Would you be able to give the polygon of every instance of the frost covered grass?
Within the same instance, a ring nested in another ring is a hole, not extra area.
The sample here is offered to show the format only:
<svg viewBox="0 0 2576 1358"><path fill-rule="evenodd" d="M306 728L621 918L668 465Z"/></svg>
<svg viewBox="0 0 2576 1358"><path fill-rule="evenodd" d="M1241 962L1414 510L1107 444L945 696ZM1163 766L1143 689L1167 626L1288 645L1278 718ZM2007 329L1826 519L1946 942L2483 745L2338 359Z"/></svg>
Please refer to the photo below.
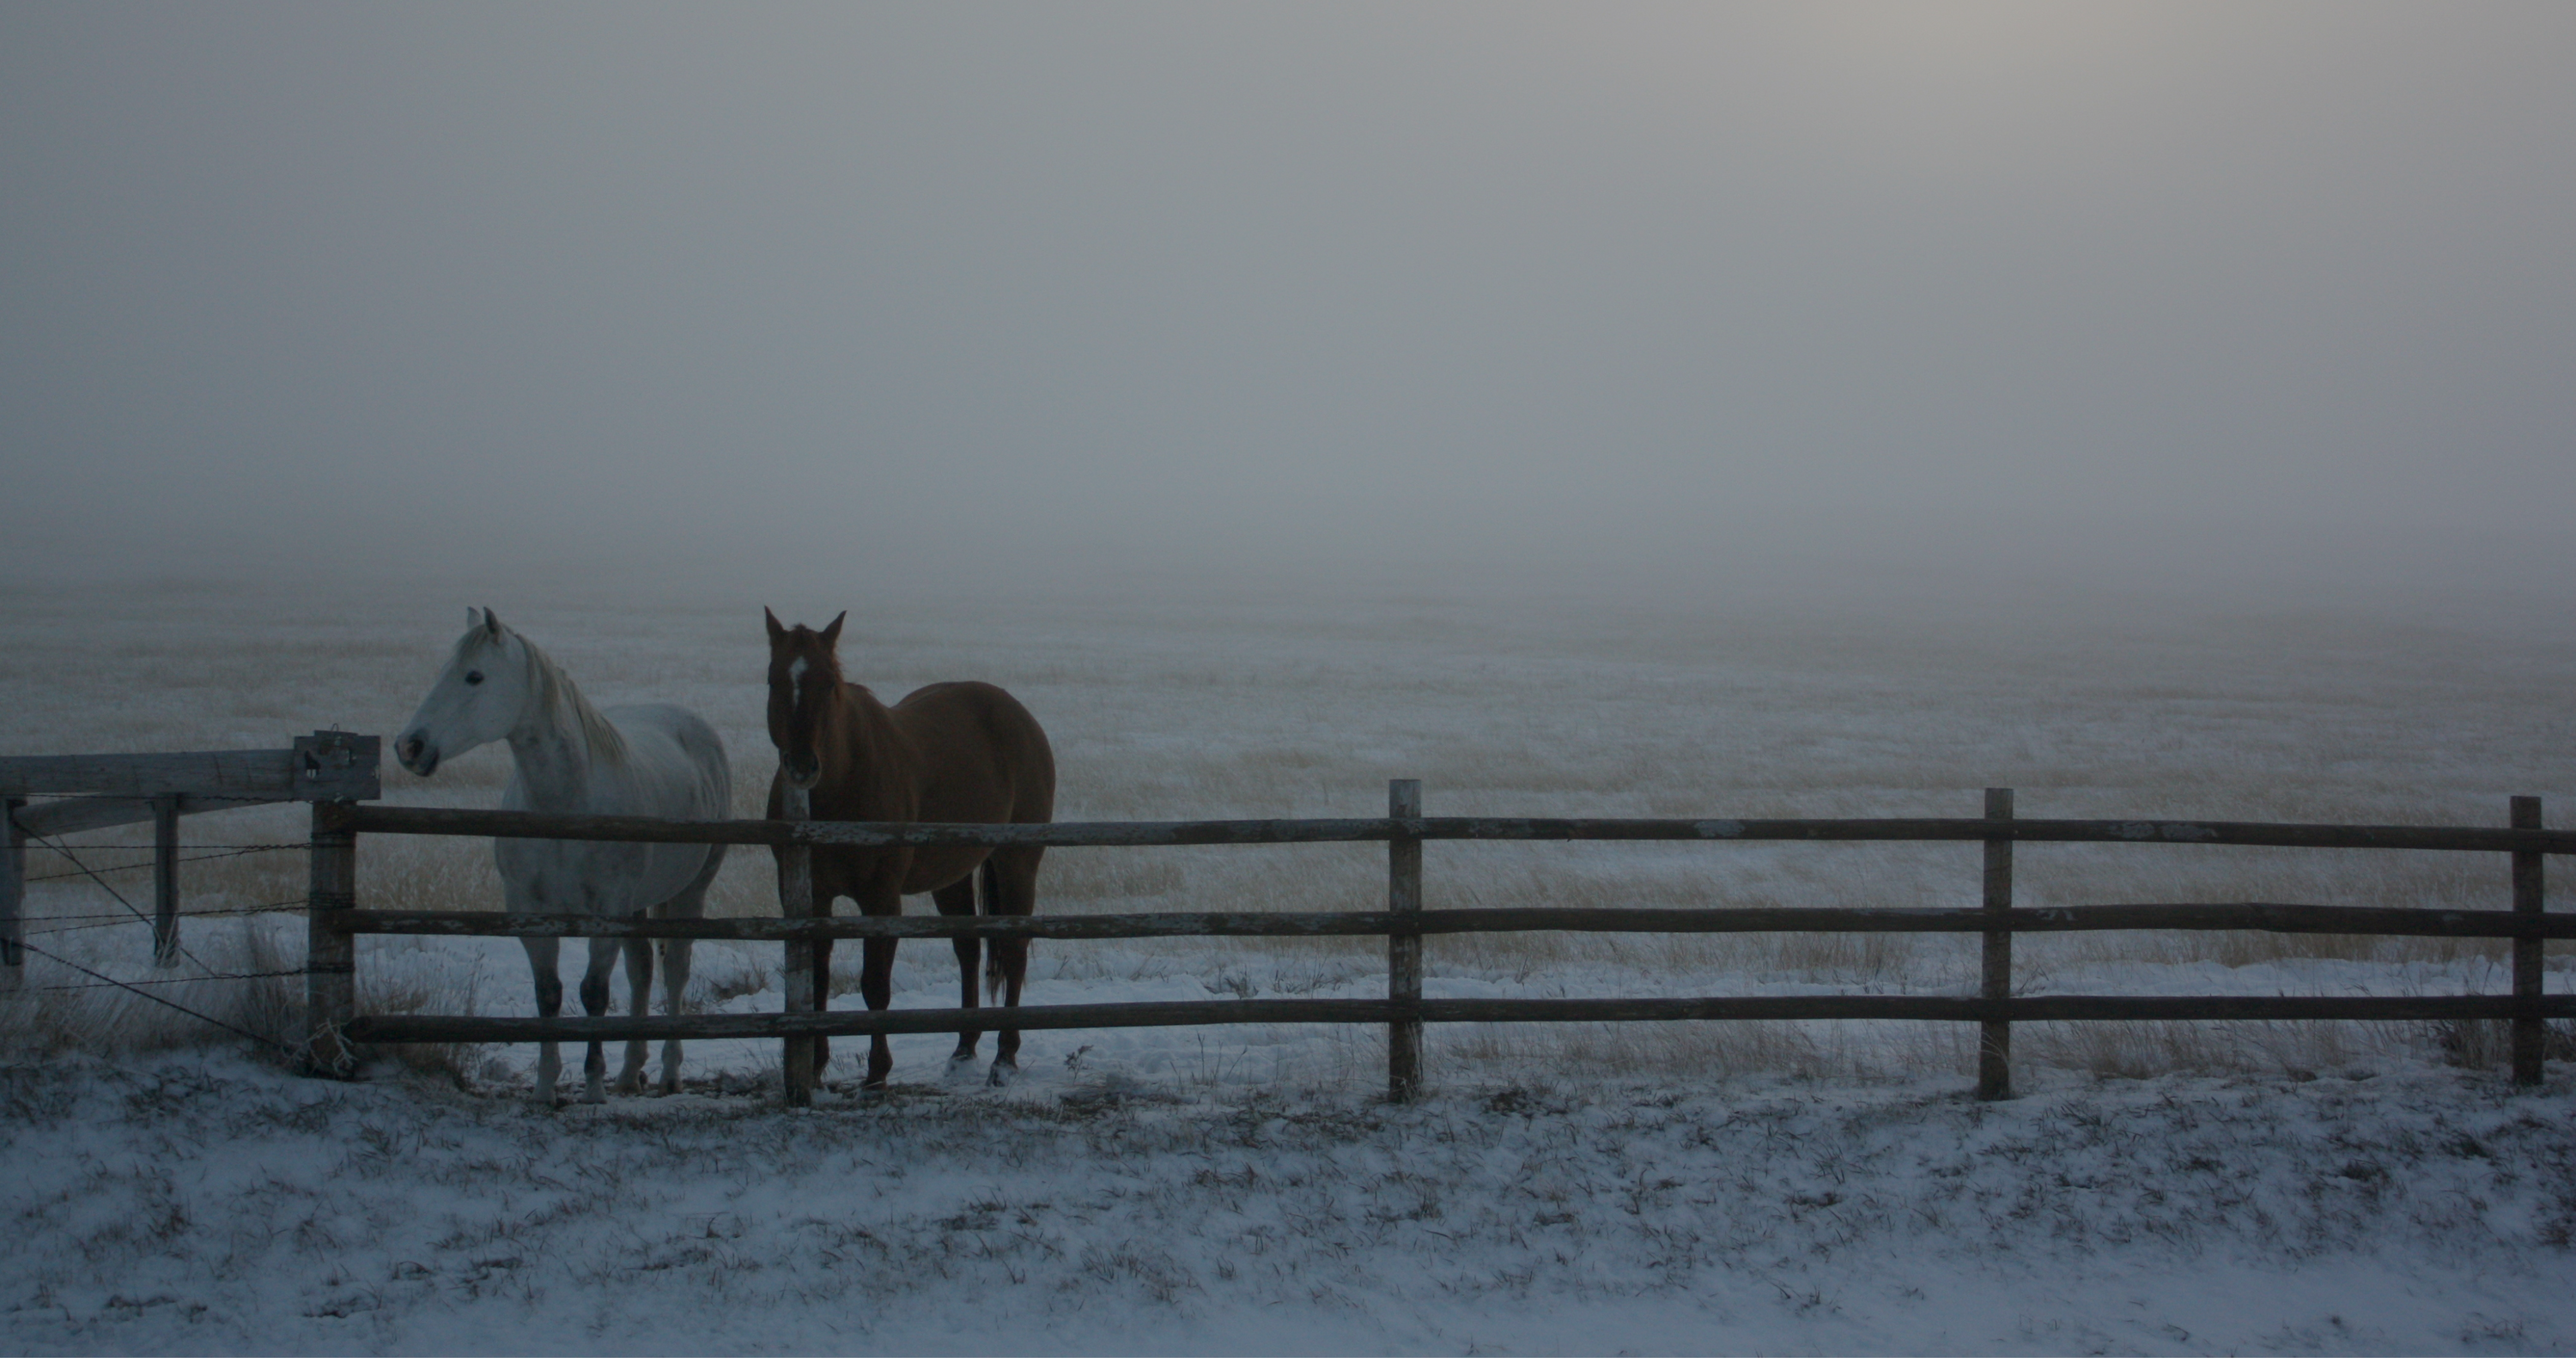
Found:
<svg viewBox="0 0 2576 1358"><path fill-rule="evenodd" d="M2564 1352L2576 1337L2566 1289L2576 1278L2576 1102L2562 1077L2540 1095L2510 1095L2493 1079L2437 1070L2315 1079L2046 1077L2017 1101L1981 1106L1942 1080L1821 1083L1534 1078L1393 1108L1310 1087L1209 1093L1077 1076L1039 1090L925 1089L787 1115L760 1096L708 1091L545 1114L420 1080L306 1082L226 1055L112 1061L72 1058L0 1069L0 1120L14 1172L0 1259L0 1331L11 1350L1197 1352Z"/></svg>

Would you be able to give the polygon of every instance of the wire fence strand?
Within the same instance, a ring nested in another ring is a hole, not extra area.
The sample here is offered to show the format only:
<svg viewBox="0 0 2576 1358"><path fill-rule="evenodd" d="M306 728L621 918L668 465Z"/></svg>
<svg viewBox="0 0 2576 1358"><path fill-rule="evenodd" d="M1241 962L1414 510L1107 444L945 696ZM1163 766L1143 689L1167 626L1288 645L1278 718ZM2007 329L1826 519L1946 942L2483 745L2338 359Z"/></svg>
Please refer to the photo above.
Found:
<svg viewBox="0 0 2576 1358"><path fill-rule="evenodd" d="M58 927L26 928L22 932L28 935L64 933L137 922L131 915L116 913L92 913L88 914L44 916L37 922ZM259 905L222 909L182 910L180 920L247 916L260 914L302 911L309 907L308 897L297 897L288 900ZM96 921L63 925L60 921Z"/></svg>
<svg viewBox="0 0 2576 1358"><path fill-rule="evenodd" d="M129 802L150 800L150 796L142 793L45 793L27 794L42 800L30 800L27 804L28 809L60 801L118 801ZM188 792L181 795L190 802L229 802L244 805L292 804L295 799L272 796Z"/></svg>
<svg viewBox="0 0 2576 1358"><path fill-rule="evenodd" d="M97 981L69 984L23 986L16 993L43 993L114 988L129 989L145 986L189 985L216 982L230 982L269 978L300 977L309 974L306 968L238 973L218 973L213 975L125 980L105 976L55 954L39 951L39 955L103 978Z"/></svg>
<svg viewBox="0 0 2576 1358"><path fill-rule="evenodd" d="M193 847L223 849L227 851L184 856L174 860L180 864L212 861L267 852L306 849L308 844L288 843L245 845L198 845ZM77 878L111 872L141 871L154 867L154 862L149 859L135 863L82 868L68 872L30 875L22 879L29 884L46 881ZM119 849L131 847L133 852L150 853L149 849L137 846L107 846ZM50 845L39 845L44 851L63 853Z"/></svg>
<svg viewBox="0 0 2576 1358"><path fill-rule="evenodd" d="M204 1013L142 988L140 984L121 981L32 944L24 944L28 951L94 978L100 984L71 987L38 987L45 990L66 989L119 988L213 1026L246 1038L277 1051L291 1059L302 1059L303 1053L285 1043ZM247 973L234 977L172 978L171 984L182 980L229 979L252 979L265 975L305 975L301 969L295 971L271 973Z"/></svg>
<svg viewBox="0 0 2576 1358"><path fill-rule="evenodd" d="M152 924L152 918L130 902L102 877L90 869L66 846L51 837L39 837L39 842L71 862L139 920ZM212 975L215 970L199 959L174 936L170 941L176 951L203 972Z"/></svg>

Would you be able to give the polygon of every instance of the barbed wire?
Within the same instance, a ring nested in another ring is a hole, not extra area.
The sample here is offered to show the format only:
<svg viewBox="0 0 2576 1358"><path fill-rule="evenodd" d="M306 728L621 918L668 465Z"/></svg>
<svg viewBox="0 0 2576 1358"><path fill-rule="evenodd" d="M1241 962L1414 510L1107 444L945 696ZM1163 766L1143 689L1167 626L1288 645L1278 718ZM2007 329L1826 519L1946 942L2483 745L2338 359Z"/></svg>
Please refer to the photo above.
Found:
<svg viewBox="0 0 2576 1358"><path fill-rule="evenodd" d="M138 984L123 982L31 944L24 944L27 950L90 976L107 986L122 989L278 1051L291 1059L301 1060L304 1054L295 1048L274 1039L200 1012L142 988ZM305 975L301 970L292 972L266 973L246 973L238 977L172 978L170 981L216 979L254 979L263 975ZM75 986L71 987L38 987L45 990L101 988L97 986Z"/></svg>
<svg viewBox="0 0 2576 1358"><path fill-rule="evenodd" d="M228 851L178 857L175 861L181 864L211 861L265 852L306 849L310 846L302 842L244 845L197 845L191 847L224 849ZM151 860L127 864L102 866L93 870L85 868L69 872L31 875L21 879L28 883L75 878L100 872L138 871L156 866ZM137 846L106 846L121 849L132 847L137 852L147 851ZM60 852L49 845L42 845L47 851Z"/></svg>
<svg viewBox="0 0 2576 1358"><path fill-rule="evenodd" d="M271 795L221 794L190 792L175 794L110 793L52 793L10 794L43 799L27 802L27 808L59 801L149 801L161 795L177 795L188 801L205 802L229 802L245 804L298 804L302 799Z"/></svg>
<svg viewBox="0 0 2576 1358"><path fill-rule="evenodd" d="M208 841L189 841L178 846L183 849L217 849L246 851L276 849L305 849L310 847L309 841L300 839L290 841L239 843ZM147 844L91 844L88 848L119 852L151 852L155 847ZM49 846L40 841L29 846L32 851L51 851Z"/></svg>
<svg viewBox="0 0 2576 1358"><path fill-rule="evenodd" d="M178 917L183 920L301 911L309 907L309 897L297 897L288 900L253 906L205 910L183 911ZM25 935L52 934L98 928L136 922L130 915L111 913L45 916L40 922L50 924L71 920L104 921L100 923L63 924L59 927L22 929Z"/></svg>
<svg viewBox="0 0 2576 1358"><path fill-rule="evenodd" d="M105 976L98 981L75 984L20 986L16 993L55 992L110 988L131 989L142 986L160 986L300 976L309 975L307 967L283 970L237 973L221 973L203 976L153 978L127 981ZM58 955L31 948L41 956L78 968L91 975L104 976Z"/></svg>
<svg viewBox="0 0 2576 1358"><path fill-rule="evenodd" d="M39 837L39 842L71 862L139 920L151 922L149 917L95 872L91 871L70 849L51 837ZM177 939L175 930L170 941L174 949L202 971L212 976L214 970L191 952Z"/></svg>

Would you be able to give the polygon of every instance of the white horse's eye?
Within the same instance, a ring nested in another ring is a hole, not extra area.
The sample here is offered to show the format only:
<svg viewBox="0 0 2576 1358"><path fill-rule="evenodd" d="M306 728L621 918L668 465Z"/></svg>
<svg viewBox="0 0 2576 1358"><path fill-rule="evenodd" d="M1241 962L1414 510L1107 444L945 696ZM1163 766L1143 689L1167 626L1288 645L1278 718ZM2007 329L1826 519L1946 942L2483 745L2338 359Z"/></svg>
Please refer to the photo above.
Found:
<svg viewBox="0 0 2576 1358"><path fill-rule="evenodd" d="M479 671L470 671L464 676L466 684L473 685L478 685L484 681L484 675Z"/></svg>

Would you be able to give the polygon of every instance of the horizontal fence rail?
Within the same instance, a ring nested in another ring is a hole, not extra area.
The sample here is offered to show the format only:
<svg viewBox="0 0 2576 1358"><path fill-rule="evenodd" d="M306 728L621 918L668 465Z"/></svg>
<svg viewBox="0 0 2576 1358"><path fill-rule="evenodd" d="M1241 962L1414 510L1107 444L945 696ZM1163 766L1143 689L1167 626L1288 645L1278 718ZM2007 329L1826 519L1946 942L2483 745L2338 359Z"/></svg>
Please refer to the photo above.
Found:
<svg viewBox="0 0 2576 1358"><path fill-rule="evenodd" d="M154 821L167 805L174 814L182 817L269 804L272 799L167 795L153 798L122 798L99 796L68 797L15 811L11 817L16 828L33 840Z"/></svg>
<svg viewBox="0 0 2576 1358"><path fill-rule="evenodd" d="M1829 995L1798 996L1607 999L1427 999L1411 1004L1388 1000L1296 999L1026 1006L1008 1011L1008 1026L1026 1030L1174 1026L1502 1022L1750 1020L2093 1021L2212 1020L2409 1020L2512 1019L2527 1011L2513 996L2024 996L1998 1002L1973 997ZM572 1018L361 1016L349 1024L348 1037L360 1043L476 1043L887 1035L989 1031L1006 1021L997 1009L934 1008L813 1013ZM2576 1019L2576 995L2546 997L2537 1006L2542 1017Z"/></svg>
<svg viewBox="0 0 2576 1358"><path fill-rule="evenodd" d="M2547 854L2576 853L2576 833L2543 828L2537 798L2514 798L2508 827L2381 826L2158 820L2016 819L2010 789L1988 789L1984 818L1693 819L1422 817L1417 782L1395 780L1385 817L985 825L808 821L791 797L785 819L702 821L323 803L315 804L315 968L330 977L333 1016L317 1017L317 1049L332 1043L591 1041L714 1038L781 1038L788 1101L811 1097L813 1039L829 1036L1243 1024L1386 1024L1390 1097L1408 1098L1419 1088L1421 1026L1430 1023L1725 1020L1907 1020L1979 1024L1979 1096L2008 1096L2010 1026L2017 1022L2203 1020L2511 1021L2516 1083L2538 1082L2544 1021L2576 1017L2576 995L2544 994L2541 949L2547 939L2576 939L2576 915L2544 912L2541 869ZM793 958L819 940L1383 936L1389 940L1389 997L833 1011L791 986L783 1014L500 1018L354 1014L346 991L354 937L365 934L700 939L783 943ZM1387 910L1301 913L1207 912L1104 915L808 917L799 891L783 890L779 917L680 920L356 909L350 856L360 833L757 845L780 849L783 887L813 849L1038 846L1065 848L1385 842L1390 857ZM1954 842L1984 846L1982 905L1963 908L1421 908L1421 844L1429 842ZM1622 933L1972 933L1982 936L1982 972L1968 994L1549 999L1422 999L1420 949L1424 936L1538 931ZM2500 995L2118 996L2012 994L2011 938L2017 934L2119 930L2252 931L2511 940L2513 993ZM2014 907L2013 846L2028 843L2160 844L2503 853L2513 862L2510 909L2424 909L2255 902Z"/></svg>
<svg viewBox="0 0 2576 1358"><path fill-rule="evenodd" d="M2576 854L2576 830L2119 820L1991 820L1968 818L1704 819L1426 817L1128 822L1060 822L1018 825L743 820L669 821L647 818L353 805L327 809L332 828L350 832L647 842L829 847L1122 847L1370 842L1404 839L1468 841L1833 841L2171 843L2248 846Z"/></svg>
<svg viewBox="0 0 2576 1358"><path fill-rule="evenodd" d="M175 795L228 804L369 799L381 796L377 761L379 737L319 731L285 749L168 753L0 757L0 797L69 796L141 799Z"/></svg>
<svg viewBox="0 0 2576 1358"><path fill-rule="evenodd" d="M510 914L505 912L349 911L339 923L349 933L516 937L676 938L748 941L887 938L1023 938L1064 940L1196 936L1299 937L1571 931L1615 933L1970 933L1997 928L1995 917L1978 909L1767 908L1493 908L1384 912L1182 912L1072 916L910 916L789 919L772 917L672 919ZM2434 937L2576 939L2576 913L2528 919L2508 910L2478 911L2244 903L2017 908L2000 922L2016 933L2142 930L2234 931Z"/></svg>

